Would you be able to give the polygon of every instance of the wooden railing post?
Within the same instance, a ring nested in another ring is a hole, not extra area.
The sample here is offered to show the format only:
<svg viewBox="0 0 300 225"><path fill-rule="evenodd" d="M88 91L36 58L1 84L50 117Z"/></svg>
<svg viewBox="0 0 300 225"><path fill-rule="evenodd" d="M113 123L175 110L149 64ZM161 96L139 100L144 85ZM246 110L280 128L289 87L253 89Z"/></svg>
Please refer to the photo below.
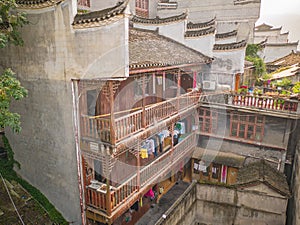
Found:
<svg viewBox="0 0 300 225"><path fill-rule="evenodd" d="M112 210L111 199L110 184L109 174L106 179L106 206L107 214L110 215L111 215Z"/></svg>
<svg viewBox="0 0 300 225"><path fill-rule="evenodd" d="M115 125L114 110L114 96L113 85L112 81L109 81L109 89L110 105L110 135L111 143L114 144L116 143L115 129Z"/></svg>
<svg viewBox="0 0 300 225"><path fill-rule="evenodd" d="M138 138L137 145L137 157L136 155L137 159L137 189L139 192L141 184L140 179L140 142Z"/></svg>

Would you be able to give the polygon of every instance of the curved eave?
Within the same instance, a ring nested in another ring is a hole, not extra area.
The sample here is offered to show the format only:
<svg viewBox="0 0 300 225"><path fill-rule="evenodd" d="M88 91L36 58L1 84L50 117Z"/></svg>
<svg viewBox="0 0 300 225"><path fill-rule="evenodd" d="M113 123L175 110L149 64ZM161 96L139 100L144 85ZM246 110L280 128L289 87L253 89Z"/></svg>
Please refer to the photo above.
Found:
<svg viewBox="0 0 300 225"><path fill-rule="evenodd" d="M190 22L187 24L187 29L190 30L195 30L203 28L208 27L215 25L215 19L217 18L213 18L213 19L207 22L200 23L196 23Z"/></svg>
<svg viewBox="0 0 300 225"><path fill-rule="evenodd" d="M245 40L241 40L243 41L233 43L225 44L215 44L213 48L214 51L223 51L232 50L241 49L245 47L246 47L247 42Z"/></svg>
<svg viewBox="0 0 300 225"><path fill-rule="evenodd" d="M132 20L133 23L148 24L154 25L170 23L177 22L183 20L185 20L187 17L187 13L182 13L182 14L175 16L164 18L157 17L152 19L144 18L136 16L133 17Z"/></svg>
<svg viewBox="0 0 300 225"><path fill-rule="evenodd" d="M261 3L261 0L235 0L234 3L234 5L240 5L253 4L257 4Z"/></svg>
<svg viewBox="0 0 300 225"><path fill-rule="evenodd" d="M16 0L16 3L18 8L31 9L39 9L43 8L50 7L54 6L64 1L65 0Z"/></svg>
<svg viewBox="0 0 300 225"><path fill-rule="evenodd" d="M209 64L213 61L212 60L208 60L205 62L181 62L161 63L148 63L150 62L144 63L134 63L129 65L130 74L144 73L149 72L160 71L164 71L172 69L188 67L195 66L197 66L205 64Z"/></svg>
<svg viewBox="0 0 300 225"><path fill-rule="evenodd" d="M78 14L76 15L72 24L75 28L86 27L91 27L100 26L104 21L111 20L111 19L120 15L125 11L128 1L129 0L118 3L116 6L99 11L94 11L89 13L83 14Z"/></svg>
<svg viewBox="0 0 300 225"><path fill-rule="evenodd" d="M278 47L293 46L298 46L299 41L295 42L287 43L266 43L265 46L268 47Z"/></svg>
<svg viewBox="0 0 300 225"><path fill-rule="evenodd" d="M210 34L214 34L215 32L215 28L213 27L209 27L209 28L201 30L193 31L186 31L184 37L187 38L191 38L198 37Z"/></svg>
<svg viewBox="0 0 300 225"><path fill-rule="evenodd" d="M235 36L237 35L237 30L235 30L228 32L224 33L216 34L216 39L223 39Z"/></svg>

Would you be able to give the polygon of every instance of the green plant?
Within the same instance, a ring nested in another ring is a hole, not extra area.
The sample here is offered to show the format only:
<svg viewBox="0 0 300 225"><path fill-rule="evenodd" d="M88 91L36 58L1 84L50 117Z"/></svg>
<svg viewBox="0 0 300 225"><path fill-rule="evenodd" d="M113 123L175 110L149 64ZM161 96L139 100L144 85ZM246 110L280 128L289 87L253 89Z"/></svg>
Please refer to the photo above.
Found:
<svg viewBox="0 0 300 225"><path fill-rule="evenodd" d="M283 78L283 79L277 82L277 86L282 87L286 89L289 88L292 83L292 81L291 80L287 78Z"/></svg>
<svg viewBox="0 0 300 225"><path fill-rule="evenodd" d="M19 183L24 189L28 191L35 200L41 205L42 205L49 215L50 219L56 224L65 225L69 224L63 217L55 208L49 201L41 192L26 181L19 177L17 173L13 170L14 165L20 166L18 162L14 160L14 155L10 145L7 138L4 136L1 138L3 139L4 147L8 154L8 155L7 159L0 159L0 171L3 177L8 180L11 181L15 181Z"/></svg>
<svg viewBox="0 0 300 225"><path fill-rule="evenodd" d="M293 87L292 89L293 93L298 94L300 93L300 82L296 82Z"/></svg>

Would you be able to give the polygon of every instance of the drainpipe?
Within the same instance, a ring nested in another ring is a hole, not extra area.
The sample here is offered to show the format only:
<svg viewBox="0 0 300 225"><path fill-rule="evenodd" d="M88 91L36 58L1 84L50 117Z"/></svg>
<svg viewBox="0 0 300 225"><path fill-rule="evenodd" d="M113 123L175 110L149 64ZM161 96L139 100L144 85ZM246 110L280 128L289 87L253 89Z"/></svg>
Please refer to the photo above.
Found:
<svg viewBox="0 0 300 225"><path fill-rule="evenodd" d="M79 190L80 206L81 210L81 214L82 224L85 225L86 223L85 217L85 212L84 207L85 209L84 191L82 187L83 187L83 181L81 176L82 172L82 168L81 167L82 163L81 158L81 154L79 142L80 139L79 134L80 136L79 117L79 109L78 105L80 96L79 97L78 86L78 80L72 80L71 89L72 87L73 107L74 128L75 138L75 144L77 160L77 173Z"/></svg>

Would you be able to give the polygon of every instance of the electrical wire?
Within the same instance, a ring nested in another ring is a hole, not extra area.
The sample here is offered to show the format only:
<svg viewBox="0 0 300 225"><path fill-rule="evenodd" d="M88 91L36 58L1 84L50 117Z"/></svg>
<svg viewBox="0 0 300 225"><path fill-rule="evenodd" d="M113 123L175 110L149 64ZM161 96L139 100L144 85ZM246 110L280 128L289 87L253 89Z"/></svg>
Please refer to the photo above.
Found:
<svg viewBox="0 0 300 225"><path fill-rule="evenodd" d="M18 216L22 224L25 225L25 224L22 219L19 213L17 208L16 207L12 198L10 194L4 179L2 176L1 172L0 175L6 190L11 201Z"/></svg>

